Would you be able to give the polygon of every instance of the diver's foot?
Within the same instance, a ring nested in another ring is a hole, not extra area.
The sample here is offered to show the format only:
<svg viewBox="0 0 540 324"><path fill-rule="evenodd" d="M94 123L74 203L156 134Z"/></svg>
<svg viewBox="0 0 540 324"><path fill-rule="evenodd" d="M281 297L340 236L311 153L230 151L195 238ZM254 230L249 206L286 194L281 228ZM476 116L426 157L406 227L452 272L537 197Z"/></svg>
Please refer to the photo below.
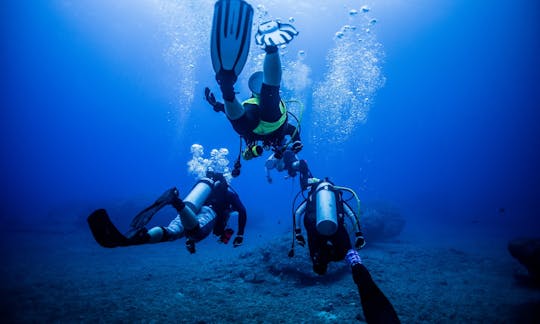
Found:
<svg viewBox="0 0 540 324"><path fill-rule="evenodd" d="M195 245L195 241L193 239L189 238L185 241L186 247L190 254L194 254L196 251Z"/></svg>
<svg viewBox="0 0 540 324"><path fill-rule="evenodd" d="M134 233L130 234L127 238L127 245L138 245L148 243L150 240L150 236L147 229L145 227L135 230L134 228Z"/></svg>
<svg viewBox="0 0 540 324"><path fill-rule="evenodd" d="M159 205L163 205L172 204L175 200L179 199L178 197L179 193L177 188L173 187L174 188L169 189L162 194L156 201L155 203Z"/></svg>
<svg viewBox="0 0 540 324"><path fill-rule="evenodd" d="M264 52L265 50L266 54L270 54L275 53L278 51L278 47L274 45L267 45L264 48Z"/></svg>
<svg viewBox="0 0 540 324"><path fill-rule="evenodd" d="M235 96L234 85L237 79L237 77L232 70L221 70L216 75L216 80L221 90L223 99L230 102L234 102Z"/></svg>

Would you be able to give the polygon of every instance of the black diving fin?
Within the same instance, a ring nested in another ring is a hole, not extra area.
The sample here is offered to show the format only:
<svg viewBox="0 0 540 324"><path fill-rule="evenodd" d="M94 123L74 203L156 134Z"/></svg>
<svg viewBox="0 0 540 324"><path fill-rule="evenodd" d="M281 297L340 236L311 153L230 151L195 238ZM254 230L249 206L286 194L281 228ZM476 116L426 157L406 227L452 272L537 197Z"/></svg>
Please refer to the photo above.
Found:
<svg viewBox="0 0 540 324"><path fill-rule="evenodd" d="M128 240L116 227L111 221L105 209L98 209L92 213L87 219L90 229L94 238L98 244L104 247L111 248L121 246L125 246L129 245Z"/></svg>
<svg viewBox="0 0 540 324"><path fill-rule="evenodd" d="M212 28L211 41L211 55L213 67L216 74L227 72L232 73L236 76L240 74L246 62L250 47L251 32L253 17L253 8L245 0L218 0L215 4Z"/></svg>

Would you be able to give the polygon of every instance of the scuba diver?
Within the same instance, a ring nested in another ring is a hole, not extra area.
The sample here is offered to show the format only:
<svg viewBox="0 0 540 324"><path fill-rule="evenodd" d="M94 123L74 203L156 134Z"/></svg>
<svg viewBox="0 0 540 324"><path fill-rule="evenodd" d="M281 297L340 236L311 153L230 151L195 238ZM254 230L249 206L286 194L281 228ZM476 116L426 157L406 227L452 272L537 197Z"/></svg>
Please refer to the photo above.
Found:
<svg viewBox="0 0 540 324"><path fill-rule="evenodd" d="M345 224L345 215L355 224L356 229L355 236L355 247L359 249L365 245L365 241L357 215L343 198L343 191L347 191L357 196L351 189L336 186L327 179L322 180L310 177L307 196L294 211L293 223L295 236L291 252L293 255L294 241L303 247L306 243L300 226L302 216L308 237L308 245L313 265L313 269L317 274L322 275L326 273L329 261L342 261L351 248L351 242Z"/></svg>
<svg viewBox="0 0 540 324"><path fill-rule="evenodd" d="M285 151L277 150L266 160L265 164L266 176L268 183L272 183L273 181L269 171L275 168L278 172L287 171L287 176L292 178L299 174L299 178L301 189L304 190L308 188L308 179L313 177L309 168L306 160L300 160L292 149L286 147Z"/></svg>
<svg viewBox="0 0 540 324"><path fill-rule="evenodd" d="M246 209L240 200L238 195L228 184L223 174L207 170L206 176L198 181L187 196L183 200L179 197L177 188L168 189L152 204L136 215L130 224L130 228L125 235L119 232L110 219L105 209L98 209L91 214L87 220L92 233L98 244L107 248L173 241L186 236L186 247L191 254L195 253L195 243L201 241L212 233L219 237L219 242L227 244L234 233L227 225L231 213L236 212L238 216L238 232L233 241L234 248L242 245L244 231L247 219ZM155 214L168 204L174 207L179 214L166 226L159 226L149 229L145 227Z"/></svg>
<svg viewBox="0 0 540 324"><path fill-rule="evenodd" d="M257 44L263 47L265 54L263 70L253 73L249 79L248 85L252 93L250 98L241 103L236 97L234 86L245 64L249 52L253 9L249 4L242 0L220 0L215 3L211 40L211 56L216 79L221 91L224 103L218 102L209 88L204 89L206 100L211 104L216 112L223 111L226 115L235 131L243 138L247 145L246 150L241 150L243 158L247 160L261 155L264 149L271 149L281 148L284 138L291 137L286 145L297 153L302 149L302 145L298 128L289 123L287 109L279 94L282 72L278 46L289 43L298 33L291 25L274 21L265 22L260 25L255 39ZM239 158L237 164L239 170Z"/></svg>
<svg viewBox="0 0 540 324"><path fill-rule="evenodd" d="M307 196L294 211L293 220L294 236L289 254L289 258L294 256L294 242L303 247L307 244L300 227L302 215L307 235L307 241L314 272L323 276L327 270L328 263L340 261L345 259L351 267L353 279L357 286L359 293L363 310L367 323L400 323L399 319L391 303L373 281L367 269L364 265L356 249L360 249L365 246L365 241L357 215L343 197L344 190L350 193L356 198L357 207L359 208L359 199L352 189L336 186L327 179L321 180L314 178L309 178L309 191ZM354 250L352 247L350 237L345 225L345 215L349 218L356 227ZM304 191L300 191L293 202L294 207L297 197Z"/></svg>

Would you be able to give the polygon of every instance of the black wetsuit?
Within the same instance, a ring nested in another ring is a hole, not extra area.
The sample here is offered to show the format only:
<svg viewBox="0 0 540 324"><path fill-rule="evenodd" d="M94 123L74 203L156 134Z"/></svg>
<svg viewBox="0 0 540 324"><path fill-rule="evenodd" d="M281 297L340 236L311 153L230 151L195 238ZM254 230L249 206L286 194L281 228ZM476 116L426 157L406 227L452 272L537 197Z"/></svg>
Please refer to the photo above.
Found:
<svg viewBox="0 0 540 324"><path fill-rule="evenodd" d="M296 127L289 123L287 119L278 129L271 133L266 135L255 134L253 131L259 124L260 120L267 122L277 122L281 117L280 103L281 99L279 93L279 86L271 86L263 83L261 88L260 101L260 105L250 104L244 104L245 113L239 118L235 120L230 120L231 124L237 133L245 138L247 142L257 141L258 140L277 143L282 140L286 135L291 136L293 141L300 141L299 132L296 132Z"/></svg>
<svg viewBox="0 0 540 324"><path fill-rule="evenodd" d="M289 149L287 149L282 153L282 158L284 163L284 167L287 171L288 175L291 177L295 177L298 173L300 174L299 179L302 190L306 189L308 185L308 179L313 177L313 176L307 164L307 160L299 160L296 155L296 153ZM299 162L297 166L295 166L295 162Z"/></svg>
<svg viewBox="0 0 540 324"><path fill-rule="evenodd" d="M312 199L306 206L304 218L304 225L306 229L309 250L313 265L313 271L320 275L326 274L328 263L334 261L334 262L344 260L347 251L352 248L348 232L344 225L343 207L341 203L337 203L338 213L338 226L336 232L332 235L328 236L320 234L316 228L316 200ZM309 196L313 196L312 191Z"/></svg>
<svg viewBox="0 0 540 324"><path fill-rule="evenodd" d="M238 212L238 230L237 235L243 235L247 219L246 209L239 197L240 196L228 188L224 190L214 190L209 198L205 203L205 205L210 206L216 213L216 220L213 229L214 235L222 235L228 222L230 213L235 211Z"/></svg>
<svg viewBox="0 0 540 324"><path fill-rule="evenodd" d="M313 264L313 269L317 274L322 275L326 273L328 263L334 261L340 261L344 259L347 253L352 247L349 235L344 225L344 212L343 203L337 198L338 224L337 232L330 236L326 236L319 233L316 228L316 214L315 199L313 199L307 204L304 219L304 225L306 229L308 237L308 243L310 254ZM360 263L356 263L351 268L353 279L357 286L361 301L363 311L367 323L372 324L389 324L400 323L399 319L391 303L375 283L366 267ZM311 197L314 192L310 192Z"/></svg>

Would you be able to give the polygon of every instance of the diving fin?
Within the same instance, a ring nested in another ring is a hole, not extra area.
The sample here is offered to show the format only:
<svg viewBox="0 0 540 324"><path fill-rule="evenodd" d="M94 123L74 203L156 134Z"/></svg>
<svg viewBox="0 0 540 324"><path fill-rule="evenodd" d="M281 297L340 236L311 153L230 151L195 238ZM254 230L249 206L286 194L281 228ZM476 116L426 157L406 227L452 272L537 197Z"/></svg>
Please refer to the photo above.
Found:
<svg viewBox="0 0 540 324"><path fill-rule="evenodd" d="M128 239L121 233L118 230L115 226L111 221L105 209L98 209L91 214L87 219L89 226L95 240L99 244L104 247L111 248L121 246L128 246Z"/></svg>
<svg viewBox="0 0 540 324"><path fill-rule="evenodd" d="M137 230L147 225L155 214L161 209L167 205L172 204L174 205L177 200L179 200L178 196L178 192L177 188L173 187L173 188L166 190L154 203L137 214L133 219L130 225L130 227L136 231Z"/></svg>
<svg viewBox="0 0 540 324"><path fill-rule="evenodd" d="M253 16L253 7L243 0L218 0L215 4L212 28L211 41L211 55L213 68L216 74L221 74L227 71L237 77L241 72L246 62L250 46L251 32Z"/></svg>
<svg viewBox="0 0 540 324"><path fill-rule="evenodd" d="M298 31L291 24L283 23L275 20L271 20L262 23L259 25L258 30L255 36L255 41L257 45L262 46L278 46L286 44L290 42L294 37L298 35Z"/></svg>

